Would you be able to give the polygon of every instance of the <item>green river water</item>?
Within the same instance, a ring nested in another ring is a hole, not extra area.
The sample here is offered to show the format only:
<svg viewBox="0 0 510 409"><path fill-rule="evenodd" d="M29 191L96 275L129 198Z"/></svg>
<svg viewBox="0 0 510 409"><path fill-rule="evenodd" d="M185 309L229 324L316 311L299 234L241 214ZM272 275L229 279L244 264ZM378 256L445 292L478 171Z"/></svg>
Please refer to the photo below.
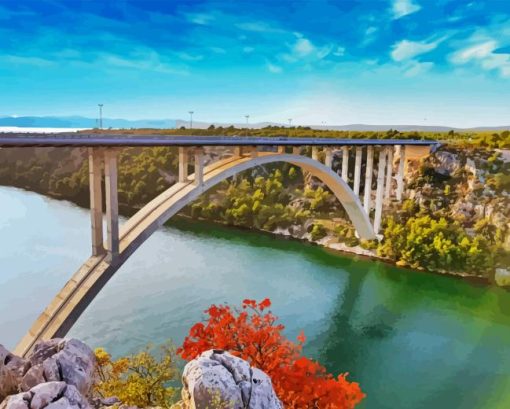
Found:
<svg viewBox="0 0 510 409"><path fill-rule="evenodd" d="M323 362L332 373L349 372L351 379L360 383L367 397L360 407L401 409L422 408L510 408L510 292L449 277L411 271L368 260L332 253L318 247L252 232L224 228L209 224L180 220L157 232L120 269L77 322L70 334L83 340L93 347L103 346L116 356L136 351L149 342L157 343L169 338L179 345L191 325L204 317L202 311L211 304L225 302L239 304L243 298L271 298L272 310L286 326L286 334L294 339L302 328L307 336L306 354ZM0 343L11 348L57 291L89 255L89 212L69 203L13 188L0 187Z"/></svg>

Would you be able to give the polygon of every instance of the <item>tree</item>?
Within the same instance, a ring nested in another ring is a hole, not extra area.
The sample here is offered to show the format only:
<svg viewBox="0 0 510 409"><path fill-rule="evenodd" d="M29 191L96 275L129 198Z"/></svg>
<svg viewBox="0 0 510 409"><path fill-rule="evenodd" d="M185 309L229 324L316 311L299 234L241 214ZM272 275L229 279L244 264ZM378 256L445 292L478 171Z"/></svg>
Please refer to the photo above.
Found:
<svg viewBox="0 0 510 409"><path fill-rule="evenodd" d="M244 300L240 312L227 305L213 305L205 311L208 315L207 321L194 324L177 353L187 360L193 359L203 352L210 349L220 349L225 350L248 361L251 365L265 371L271 378L277 394L287 409L310 409L314 408L329 409L353 409L365 396L357 383L347 381L347 372L336 377L328 373L322 365L301 355L305 337L302 332L295 343L283 336L284 325L277 323L278 318L267 310L272 303L267 298L258 303L254 300Z"/></svg>
<svg viewBox="0 0 510 409"><path fill-rule="evenodd" d="M117 396L124 404L142 407L157 406L169 408L175 395L176 389L167 385L171 381L176 380L178 373L175 367L175 358L174 349L170 344L160 345L159 359L152 354L153 347L149 345L140 353L113 361L110 354L101 348L96 349L95 353L98 365L97 370L97 377L99 381L94 385L94 393L102 397Z"/></svg>

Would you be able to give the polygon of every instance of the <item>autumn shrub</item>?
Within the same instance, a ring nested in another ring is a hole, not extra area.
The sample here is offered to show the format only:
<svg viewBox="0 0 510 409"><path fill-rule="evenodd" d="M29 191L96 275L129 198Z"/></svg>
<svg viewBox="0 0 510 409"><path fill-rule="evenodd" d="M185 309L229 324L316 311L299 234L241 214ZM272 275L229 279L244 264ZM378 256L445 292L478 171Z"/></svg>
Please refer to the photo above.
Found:
<svg viewBox="0 0 510 409"><path fill-rule="evenodd" d="M120 399L123 404L142 407L156 406L166 408L170 408L176 394L176 389L167 384L178 378L178 372L175 365L175 351L171 344L164 344L159 347L159 354L155 354L151 345L147 346L143 351L137 354L115 360L102 348L97 348L95 352L97 363L97 380L94 386L94 394L102 398L114 396Z"/></svg>
<svg viewBox="0 0 510 409"><path fill-rule="evenodd" d="M259 303L254 300L244 300L240 310L234 309L227 305L213 305L205 311L209 317L206 322L199 322L192 327L182 346L176 351L186 360L194 359L203 352L212 348L225 350L248 361L251 365L264 371L271 377L275 391L287 409L298 409L318 408L325 409L352 409L365 397L358 384L347 380L347 372L336 377L328 373L322 365L301 355L305 337L303 333L298 336L297 343L291 341L282 334L284 327L268 309L272 303L268 298Z"/></svg>

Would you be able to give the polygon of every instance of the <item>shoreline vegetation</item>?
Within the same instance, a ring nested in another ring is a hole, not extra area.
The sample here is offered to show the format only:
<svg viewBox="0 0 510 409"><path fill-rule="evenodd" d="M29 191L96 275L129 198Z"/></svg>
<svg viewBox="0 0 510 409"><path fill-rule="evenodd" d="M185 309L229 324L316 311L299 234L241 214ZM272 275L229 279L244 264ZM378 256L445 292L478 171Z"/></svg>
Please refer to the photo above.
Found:
<svg viewBox="0 0 510 409"><path fill-rule="evenodd" d="M342 207L322 184L289 164L276 164L251 170L221 183L208 191L178 215L188 218L257 231L317 244L329 250L375 259L415 270L472 278L479 282L493 282L496 269L508 267L510 259L510 164L509 160L510 132L476 133L375 132L319 131L306 128L281 128L273 127L246 130L210 127L206 130L192 130L193 135L225 135L363 138L380 139L434 139L442 142L440 149L419 163L409 163L405 199L401 204L391 200L384 206L383 241L361 241L356 238L355 232ZM88 163L85 150L77 148L14 148L0 151L0 184L18 187L58 199L64 199L88 208ZM119 156L119 202L122 215L130 215L175 182L177 170L177 148L125 148ZM206 158L210 163L228 152L228 148L208 148ZM157 130L162 134L191 134L190 129ZM115 133L149 133L155 130L116 130ZM339 169L338 157L333 163L333 169Z"/></svg>

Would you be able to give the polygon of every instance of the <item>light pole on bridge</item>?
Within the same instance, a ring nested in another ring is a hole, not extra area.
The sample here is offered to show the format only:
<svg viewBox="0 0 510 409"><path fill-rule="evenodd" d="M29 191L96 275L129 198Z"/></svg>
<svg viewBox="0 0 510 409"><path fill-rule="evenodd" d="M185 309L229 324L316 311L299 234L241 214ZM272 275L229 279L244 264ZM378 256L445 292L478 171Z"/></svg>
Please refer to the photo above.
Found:
<svg viewBox="0 0 510 409"><path fill-rule="evenodd" d="M190 130L192 129L193 121L193 117L194 111L190 111L188 112L190 115Z"/></svg>
<svg viewBox="0 0 510 409"><path fill-rule="evenodd" d="M102 129L103 127L103 126L102 109L104 104L98 104L99 110L99 129Z"/></svg>
<svg viewBox="0 0 510 409"><path fill-rule="evenodd" d="M248 129L249 119L250 115L246 114L248 115L245 115L246 121L246 129L245 136L249 135L248 134Z"/></svg>

